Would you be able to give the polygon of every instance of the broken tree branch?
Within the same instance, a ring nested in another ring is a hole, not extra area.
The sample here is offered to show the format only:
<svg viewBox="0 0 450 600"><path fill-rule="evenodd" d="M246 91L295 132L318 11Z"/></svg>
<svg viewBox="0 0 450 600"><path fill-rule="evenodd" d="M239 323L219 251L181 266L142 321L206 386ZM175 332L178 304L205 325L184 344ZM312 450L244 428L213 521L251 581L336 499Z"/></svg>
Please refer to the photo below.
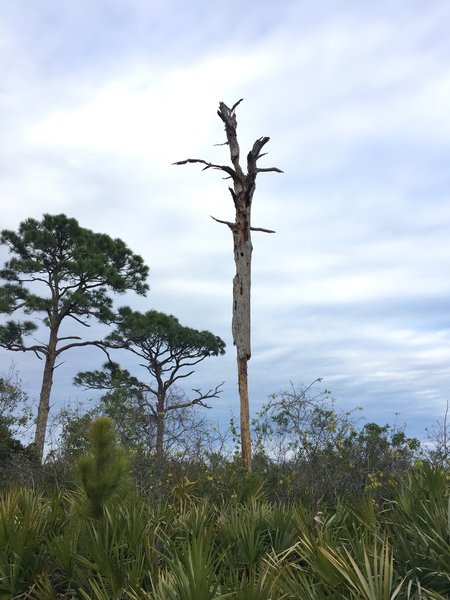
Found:
<svg viewBox="0 0 450 600"><path fill-rule="evenodd" d="M235 227L234 223L216 218L211 215L210 216L211 218L217 222L226 225L233 231ZM276 233L276 231L265 228L257 227L250 227L250 231L255 231L269 233Z"/></svg>
<svg viewBox="0 0 450 600"><path fill-rule="evenodd" d="M206 170L210 168L223 171L229 174L230 177L234 180L237 176L232 168L225 165L219 165L208 162L202 159L189 159L191 158L171 163L176 166L191 163L198 163L206 165L203 170Z"/></svg>
<svg viewBox="0 0 450 600"><path fill-rule="evenodd" d="M210 216L211 218L217 222L226 225L233 231L235 227L235 224L228 221L221 220L216 218L211 215Z"/></svg>
<svg viewBox="0 0 450 600"><path fill-rule="evenodd" d="M251 232L252 231L255 231L269 233L276 233L276 231L264 228L254 227L250 227Z"/></svg>

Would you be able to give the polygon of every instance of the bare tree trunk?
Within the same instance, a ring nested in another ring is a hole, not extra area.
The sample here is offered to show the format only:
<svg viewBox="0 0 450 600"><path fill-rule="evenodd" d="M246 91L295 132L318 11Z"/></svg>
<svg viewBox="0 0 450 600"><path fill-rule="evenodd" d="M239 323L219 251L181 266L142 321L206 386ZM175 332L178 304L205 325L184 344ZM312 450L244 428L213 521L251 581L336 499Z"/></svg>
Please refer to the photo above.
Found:
<svg viewBox="0 0 450 600"><path fill-rule="evenodd" d="M38 409L35 434L34 447L37 458L42 462L50 407L49 403L53 381L53 375L55 367L56 358L57 330L52 329L50 332L49 342L45 359L45 363L41 388Z"/></svg>
<svg viewBox="0 0 450 600"><path fill-rule="evenodd" d="M165 420L166 414L165 405L166 401L165 396L165 391L160 389L157 396L156 421L156 457L158 461L163 458L164 454L164 446L165 424ZM162 388L162 385L158 386Z"/></svg>
<svg viewBox="0 0 450 600"><path fill-rule="evenodd" d="M241 448L243 465L247 470L251 470L251 444L248 384L248 362L251 356L251 309L250 304L251 292L251 262L252 254L251 231L274 232L268 229L251 227L251 207L255 186L256 177L259 172L283 172L275 167L257 169L257 160L262 157L261 150L269 140L268 136L257 139L247 156L247 174L244 173L240 164L240 152L237 136L237 122L235 110L241 99L230 108L220 101L218 113L225 126L226 135L233 167L211 163L201 159L189 159L175 163L177 165L189 163L200 163L206 165L205 169L212 168L224 171L233 182L233 188L229 188L235 207L235 222L229 222L214 218L213 219L228 226L233 233L234 253L236 272L233 282L233 310L232 327L233 341L237 351L238 384L240 399Z"/></svg>
<svg viewBox="0 0 450 600"><path fill-rule="evenodd" d="M240 398L240 415L241 437L241 447L242 463L245 468L250 471L252 459L251 443L250 420L248 385L248 371L247 367L249 359L237 357L238 381L238 386Z"/></svg>

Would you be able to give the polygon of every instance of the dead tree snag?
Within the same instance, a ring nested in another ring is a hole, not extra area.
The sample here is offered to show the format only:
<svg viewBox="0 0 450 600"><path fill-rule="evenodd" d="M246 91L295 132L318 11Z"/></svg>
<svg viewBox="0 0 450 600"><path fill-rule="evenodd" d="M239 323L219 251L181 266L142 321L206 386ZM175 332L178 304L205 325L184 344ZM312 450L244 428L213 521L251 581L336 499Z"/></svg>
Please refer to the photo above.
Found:
<svg viewBox="0 0 450 600"><path fill-rule="evenodd" d="M276 167L258 168L256 163L264 154L260 152L270 138L262 137L256 140L247 156L247 173L244 173L240 163L240 150L237 138L237 121L235 111L242 99L230 108L220 101L218 114L225 126L225 130L232 166L215 164L201 159L187 159L173 164L182 165L189 163L199 163L205 165L203 171L210 168L222 171L232 180L233 186L229 188L235 207L235 221L231 222L211 217L216 221L229 227L233 235L236 274L233 281L233 305L232 328L233 341L237 351L237 365L240 406L241 444L243 466L251 471L251 444L248 387L248 362L251 356L251 312L250 307L252 242L251 241L251 231L259 231L267 233L275 233L273 230L251 226L251 207L257 175L262 172L283 172Z"/></svg>

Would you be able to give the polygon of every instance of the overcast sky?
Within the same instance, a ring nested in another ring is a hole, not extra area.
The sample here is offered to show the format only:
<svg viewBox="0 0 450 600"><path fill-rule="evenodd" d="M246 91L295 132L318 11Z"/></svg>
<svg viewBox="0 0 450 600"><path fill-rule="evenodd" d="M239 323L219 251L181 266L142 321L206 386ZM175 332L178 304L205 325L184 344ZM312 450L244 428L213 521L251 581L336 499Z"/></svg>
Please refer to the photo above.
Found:
<svg viewBox="0 0 450 600"><path fill-rule="evenodd" d="M443 416L450 389L450 35L450 3L446 0L327 1L273 0L215 2L199 0L0 0L0 228L15 229L26 217L65 213L90 229L121 238L150 265L150 293L146 299L130 296L118 300L140 310L156 309L176 315L184 325L213 331L227 342L227 356L206 362L186 387L211 387L225 379L225 390L210 416L227 420L231 410L238 414L234 350L231 337L231 286L234 270L230 229L210 219L234 220L233 203L219 172L201 172L199 165L171 166L172 162L194 156L221 163L227 160L224 130L216 111L220 100L230 105L244 97L237 111L241 148L244 155L258 137L271 136L260 166L278 166L285 174L259 174L253 205L253 225L276 230L276 235L253 234L253 354L250 366L252 412L272 393L298 382L309 383L320 376L342 410L361 405L369 421L407 423L409 432L418 436L435 420ZM101 366L102 354L92 350L65 356L67 362L55 372L54 406L90 396L70 385L77 370ZM37 397L42 364L33 356L0 351L0 370L6 371L13 357L32 397ZM0 248L2 263L8 255Z"/></svg>

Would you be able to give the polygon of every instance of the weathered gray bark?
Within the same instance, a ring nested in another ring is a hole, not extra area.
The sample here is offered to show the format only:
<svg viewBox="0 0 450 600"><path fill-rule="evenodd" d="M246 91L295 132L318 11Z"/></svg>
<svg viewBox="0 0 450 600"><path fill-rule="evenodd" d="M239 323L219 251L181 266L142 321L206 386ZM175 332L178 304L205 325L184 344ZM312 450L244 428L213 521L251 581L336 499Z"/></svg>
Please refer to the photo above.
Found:
<svg viewBox="0 0 450 600"><path fill-rule="evenodd" d="M268 136L257 139L247 156L247 174L244 173L240 164L240 150L237 138L237 122L235 110L241 99L230 108L220 101L218 114L224 124L231 160L233 167L214 164L201 159L188 159L174 164L179 165L189 163L200 163L206 165L204 170L211 168L220 170L226 173L233 183L233 187L229 188L235 207L235 222L229 222L211 217L216 221L225 224L231 229L233 237L236 272L233 282L233 306L232 327L233 341L237 351L237 365L240 402L241 447L243 465L247 470L251 470L251 448L250 417L248 389L248 362L251 357L251 262L252 254L251 231L260 231L268 233L275 233L271 230L262 228L252 228L251 223L251 206L255 187L256 177L259 172L283 172L275 167L257 169L257 160L262 157L261 150L269 140Z"/></svg>

